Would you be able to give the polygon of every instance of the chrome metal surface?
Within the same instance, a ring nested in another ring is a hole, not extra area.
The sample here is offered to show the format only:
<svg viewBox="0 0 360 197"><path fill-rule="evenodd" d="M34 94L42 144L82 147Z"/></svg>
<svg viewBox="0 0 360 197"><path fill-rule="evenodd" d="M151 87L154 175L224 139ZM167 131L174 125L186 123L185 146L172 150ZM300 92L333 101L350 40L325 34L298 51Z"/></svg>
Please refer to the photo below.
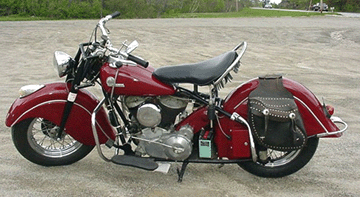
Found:
<svg viewBox="0 0 360 197"><path fill-rule="evenodd" d="M130 54L130 53L136 49L139 45L139 43L135 40L132 42L127 46L126 53Z"/></svg>
<svg viewBox="0 0 360 197"><path fill-rule="evenodd" d="M317 137L325 137L330 135L334 135L342 133L346 131L348 127L347 123L346 123L343 121L338 117L333 116L329 119L335 123L339 123L345 126L343 127L345 128L338 130L340 131L329 132L326 128L318 118L307 105L303 101L298 98L294 96L294 98L298 101L304 106L307 108L307 109L316 120L319 124L324 130L325 131L324 133L316 134Z"/></svg>
<svg viewBox="0 0 360 197"><path fill-rule="evenodd" d="M319 134L317 134L317 137L323 137L332 135L336 135L342 133L346 131L348 127L347 123L343 121L343 120L338 117L334 116L333 116L330 118L333 123L338 123L343 125L345 127L337 131L332 132L328 132Z"/></svg>
<svg viewBox="0 0 360 197"><path fill-rule="evenodd" d="M189 99L186 99L173 96L163 96L159 98L160 103L169 108L174 109L178 109L185 108L187 105L189 101Z"/></svg>
<svg viewBox="0 0 360 197"><path fill-rule="evenodd" d="M155 105L150 103L142 105L138 108L136 117L139 123L144 126L147 127L156 127L161 121L161 110Z"/></svg>
<svg viewBox="0 0 360 197"><path fill-rule="evenodd" d="M257 156L254 140L252 134L252 132L250 126L247 121L238 114L235 112L234 112L231 117L231 120L236 120L246 125L248 129L249 135L250 147L251 149L252 159L255 163L257 160Z"/></svg>
<svg viewBox="0 0 360 197"><path fill-rule="evenodd" d="M44 87L46 86L44 85L28 85L21 87L19 91L20 98L26 97L27 96L39 90Z"/></svg>
<svg viewBox="0 0 360 197"><path fill-rule="evenodd" d="M108 77L106 80L106 84L110 87L125 87L125 84L120 83L116 83L115 78L112 77Z"/></svg>
<svg viewBox="0 0 360 197"><path fill-rule="evenodd" d="M44 156L52 158L59 158L64 157L70 155L76 151L81 148L82 144L80 143L64 132L60 139L57 139L57 135L59 127L53 123L49 121L42 118L35 118L31 123L29 127L27 132L28 136L27 140L32 149L38 153Z"/></svg>
<svg viewBox="0 0 360 197"><path fill-rule="evenodd" d="M179 161L184 160L189 157L192 151L192 146L193 130L190 126L186 125L186 126L181 127L179 131L170 132L170 131L163 129L159 127L153 128L155 129L147 128L142 130L142 134L138 137L134 137L132 138L140 141L138 146L136 150L137 153L143 155L147 154L153 157L160 158L170 159Z"/></svg>
<svg viewBox="0 0 360 197"><path fill-rule="evenodd" d="M112 161L110 160L112 159L108 159L103 153L101 149L99 140L96 128L96 114L101 108L105 101L105 98L103 98L95 108L91 116L91 124L94 138L96 145L97 151L100 157L104 160L108 162Z"/></svg>
<svg viewBox="0 0 360 197"><path fill-rule="evenodd" d="M247 43L245 42L243 42L241 43L232 50L235 51L239 49L241 46L242 48L242 49L240 53L237 58L236 58L228 69L223 73L219 79L214 82L214 84L215 86L222 82L222 81L234 68L239 62L242 57L243 56L245 52L247 47Z"/></svg>
<svg viewBox="0 0 360 197"><path fill-rule="evenodd" d="M72 59L70 55L66 54L65 52L59 51L55 51L54 53L53 62L54 68L57 72L59 77L61 77L65 76L65 73L67 69L70 65L70 60Z"/></svg>
<svg viewBox="0 0 360 197"><path fill-rule="evenodd" d="M267 155L269 159L269 162L264 165L267 167L277 167L285 165L290 162L294 160L298 155L301 151L301 149L292 151L285 152L273 150L271 149L267 149Z"/></svg>

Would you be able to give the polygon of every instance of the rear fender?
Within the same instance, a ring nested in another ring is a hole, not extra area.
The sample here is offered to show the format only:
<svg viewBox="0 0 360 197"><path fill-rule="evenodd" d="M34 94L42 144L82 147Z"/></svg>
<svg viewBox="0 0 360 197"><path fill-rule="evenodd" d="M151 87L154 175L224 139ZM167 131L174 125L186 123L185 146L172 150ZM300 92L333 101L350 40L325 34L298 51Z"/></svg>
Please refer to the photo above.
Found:
<svg viewBox="0 0 360 197"><path fill-rule="evenodd" d="M11 127L25 119L38 117L46 119L58 125L60 125L62 118L64 109L69 91L69 84L65 83L50 83L52 84L47 84L41 89L25 97L16 99L10 108L6 118L6 126ZM91 114L99 102L94 95L87 91L83 90L79 90L70 114L65 126L65 132L81 143L88 145L95 145L94 139L91 126ZM115 139L115 133L108 120L105 110L102 107L96 116L96 124L100 143L104 143L109 139Z"/></svg>
<svg viewBox="0 0 360 197"><path fill-rule="evenodd" d="M293 94L296 103L298 107L302 117L307 135L309 137L317 135L318 136L326 136L327 133L335 132L339 131L339 129L330 118L326 117L321 104L312 92L305 87L299 83L289 79L283 77L283 84L285 88ZM259 81L257 78L249 81L243 84L238 87L226 97L223 107L225 111L227 111L231 113L236 112L247 120L247 115L248 109L247 105L248 95L259 85ZM339 137L343 134L340 132L335 135L331 135L331 137Z"/></svg>

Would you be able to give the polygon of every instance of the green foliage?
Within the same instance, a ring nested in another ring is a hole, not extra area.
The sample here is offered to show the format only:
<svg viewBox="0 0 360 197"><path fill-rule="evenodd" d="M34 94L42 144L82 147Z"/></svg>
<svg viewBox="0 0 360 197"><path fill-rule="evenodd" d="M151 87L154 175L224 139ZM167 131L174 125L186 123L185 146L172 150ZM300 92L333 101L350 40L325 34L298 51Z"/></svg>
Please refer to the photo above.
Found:
<svg viewBox="0 0 360 197"><path fill-rule="evenodd" d="M335 7L335 10L338 11L356 12L360 12L360 0L328 0L329 7Z"/></svg>
<svg viewBox="0 0 360 197"><path fill-rule="evenodd" d="M258 9L244 8L237 12L233 12L211 13L181 13L170 15L166 15L163 17L176 18L226 18L247 17L286 17L284 16L290 17L311 16L320 16L325 15L325 13L313 12L300 12L284 11L268 10Z"/></svg>
<svg viewBox="0 0 360 197"><path fill-rule="evenodd" d="M0 15L2 16L15 15L22 16L45 17L58 19L71 18L96 18L100 17L101 8L101 0L1 0L0 5Z"/></svg>
<svg viewBox="0 0 360 197"><path fill-rule="evenodd" d="M119 10L122 18L151 18L173 16L186 13L219 13L236 12L236 5L240 10L244 8L259 5L259 0L243 0L236 2L238 0L0 0L0 16L16 16L11 18L31 17L34 19L66 19L73 18L77 19L98 18ZM360 12L360 0L323 0L331 7L335 7L336 11L345 11ZM288 8L305 9L309 7L309 0L283 0L283 2ZM316 3L321 0L312 0L312 4Z"/></svg>
<svg viewBox="0 0 360 197"><path fill-rule="evenodd" d="M360 12L360 0L323 0L324 4L325 2L329 7L334 7L335 11L352 12ZM308 9L309 7L310 6L320 2L320 0L282 0L281 4L283 8L298 9Z"/></svg>

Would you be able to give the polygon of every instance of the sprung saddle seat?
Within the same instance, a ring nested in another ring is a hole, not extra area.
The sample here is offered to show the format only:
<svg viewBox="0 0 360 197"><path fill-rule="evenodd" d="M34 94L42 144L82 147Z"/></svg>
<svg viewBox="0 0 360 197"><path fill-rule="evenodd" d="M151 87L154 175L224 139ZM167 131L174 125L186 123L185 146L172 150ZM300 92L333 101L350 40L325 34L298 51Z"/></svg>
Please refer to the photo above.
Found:
<svg viewBox="0 0 360 197"><path fill-rule="evenodd" d="M237 58L237 53L234 51L230 51L228 52L208 60L202 62L191 64L185 64L173 66L167 66L156 69L153 73L153 76L161 81L169 84L178 83L188 83L195 84L201 86L208 85L219 78L227 69L233 62Z"/></svg>

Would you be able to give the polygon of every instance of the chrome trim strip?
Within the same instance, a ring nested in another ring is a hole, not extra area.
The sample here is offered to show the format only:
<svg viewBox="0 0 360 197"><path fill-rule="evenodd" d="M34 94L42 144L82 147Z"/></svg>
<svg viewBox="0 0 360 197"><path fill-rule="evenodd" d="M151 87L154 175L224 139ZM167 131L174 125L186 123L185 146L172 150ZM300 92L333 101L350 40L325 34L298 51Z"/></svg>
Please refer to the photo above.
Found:
<svg viewBox="0 0 360 197"><path fill-rule="evenodd" d="M34 106L34 107L31 108L26 111L17 118L11 126L11 127L15 125L18 121L20 119L29 112L36 108L41 106L43 105L59 102L68 102L65 100L58 99L60 100L50 100L39 104ZM81 108L85 111L91 116L91 112L89 111L83 106L79 104L74 102L75 105ZM96 123L97 125L101 130L101 131L106 137L110 139L110 137L106 134L104 130L97 121Z"/></svg>
<svg viewBox="0 0 360 197"><path fill-rule="evenodd" d="M334 116L329 119L334 123L339 123L344 125L345 126L344 128L337 131L331 132L329 132L317 117L312 111L303 101L298 98L294 96L294 98L298 101L304 106L305 106L312 115L317 121L323 129L324 129L325 133L320 133L315 135L318 137L324 137L332 135L336 135L337 134L342 133L347 130L348 126L347 123L346 123L339 118Z"/></svg>
<svg viewBox="0 0 360 197"><path fill-rule="evenodd" d="M249 99L248 98L247 96L245 99L244 99L238 104L234 107L234 111L235 110L242 104Z"/></svg>
<svg viewBox="0 0 360 197"><path fill-rule="evenodd" d="M298 100L301 104L307 108L308 110L317 121L324 130L326 133L330 133L329 132L317 117L312 111L303 101L298 98L294 96L294 99Z"/></svg>

